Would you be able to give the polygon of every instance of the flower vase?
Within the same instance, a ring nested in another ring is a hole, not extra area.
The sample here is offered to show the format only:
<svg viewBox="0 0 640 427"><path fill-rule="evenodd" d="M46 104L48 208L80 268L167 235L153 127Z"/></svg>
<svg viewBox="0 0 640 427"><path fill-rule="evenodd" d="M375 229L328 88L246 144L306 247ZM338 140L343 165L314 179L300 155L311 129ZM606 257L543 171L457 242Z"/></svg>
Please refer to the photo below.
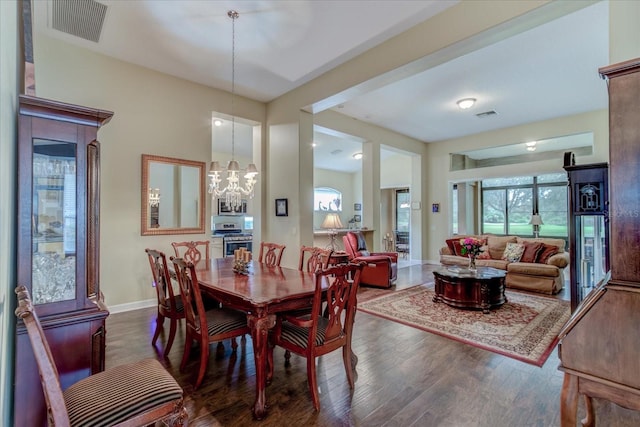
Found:
<svg viewBox="0 0 640 427"><path fill-rule="evenodd" d="M469 262L468 269L473 272L475 272L477 271L476 262L476 257L472 255L469 255Z"/></svg>

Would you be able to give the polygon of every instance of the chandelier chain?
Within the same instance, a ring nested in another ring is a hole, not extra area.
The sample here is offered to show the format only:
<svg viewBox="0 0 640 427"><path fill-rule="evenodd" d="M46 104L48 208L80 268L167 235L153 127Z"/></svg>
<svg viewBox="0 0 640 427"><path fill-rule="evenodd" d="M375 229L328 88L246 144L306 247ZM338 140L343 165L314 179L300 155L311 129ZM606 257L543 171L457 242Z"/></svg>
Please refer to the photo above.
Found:
<svg viewBox="0 0 640 427"><path fill-rule="evenodd" d="M235 160L235 61L236 57L235 52L235 24L236 20L239 16L238 12L234 10L228 11L228 15L232 20L232 68L231 91L232 97L231 101L232 133L231 137L232 149L232 160Z"/></svg>

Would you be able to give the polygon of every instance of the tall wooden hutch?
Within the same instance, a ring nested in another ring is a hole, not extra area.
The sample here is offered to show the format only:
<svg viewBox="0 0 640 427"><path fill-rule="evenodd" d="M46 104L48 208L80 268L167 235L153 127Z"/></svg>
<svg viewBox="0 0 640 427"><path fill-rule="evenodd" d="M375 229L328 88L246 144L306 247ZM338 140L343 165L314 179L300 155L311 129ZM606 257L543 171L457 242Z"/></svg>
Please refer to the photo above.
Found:
<svg viewBox="0 0 640 427"><path fill-rule="evenodd" d="M561 396L561 425L575 427L578 401L580 395L584 396L587 413L585 425L595 425L595 419L591 398L602 398L629 409L640 410L640 199L640 85L640 58L599 69L600 73L607 79L609 92L609 118L610 146L609 159L610 277L606 277L579 305L568 322L560 333L559 355L561 363L559 368L565 373Z"/></svg>
<svg viewBox="0 0 640 427"><path fill-rule="evenodd" d="M104 305L99 283L99 174L100 146L96 138L98 129L110 120L114 113L27 96L20 96L18 144L18 257L17 274L18 284L24 285L29 289L56 362L63 390L80 379L104 369L105 345L105 320L109 313ZM19 321L16 326L14 409L15 426L46 426L46 408L37 367L23 322Z"/></svg>

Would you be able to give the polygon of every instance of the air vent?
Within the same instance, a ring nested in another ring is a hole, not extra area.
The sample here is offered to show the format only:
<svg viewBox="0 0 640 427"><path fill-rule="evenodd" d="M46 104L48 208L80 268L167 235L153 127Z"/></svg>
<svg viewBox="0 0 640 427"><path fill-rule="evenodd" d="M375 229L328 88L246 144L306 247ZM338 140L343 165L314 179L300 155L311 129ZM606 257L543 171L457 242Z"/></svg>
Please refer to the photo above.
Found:
<svg viewBox="0 0 640 427"><path fill-rule="evenodd" d="M331 150L330 154L335 155L342 153L343 150L339 149L337 149L332 151Z"/></svg>
<svg viewBox="0 0 640 427"><path fill-rule="evenodd" d="M107 6L96 1L92 0L78 0L74 1L62 0L52 0L51 5L52 10L51 17L51 27L62 32L97 43L99 42L100 37L107 11Z"/></svg>
<svg viewBox="0 0 640 427"><path fill-rule="evenodd" d="M489 111L488 111L476 114L477 117L480 118L485 118L497 115L498 114L495 110L491 110Z"/></svg>

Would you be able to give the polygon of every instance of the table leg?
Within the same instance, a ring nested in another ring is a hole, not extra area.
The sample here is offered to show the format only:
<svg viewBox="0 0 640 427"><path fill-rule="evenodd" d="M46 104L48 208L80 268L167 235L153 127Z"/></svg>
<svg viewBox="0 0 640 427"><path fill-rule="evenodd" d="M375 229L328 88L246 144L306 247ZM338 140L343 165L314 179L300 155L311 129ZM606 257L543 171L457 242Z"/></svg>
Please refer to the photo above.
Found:
<svg viewBox="0 0 640 427"><path fill-rule="evenodd" d="M480 285L481 301L481 307L484 315L490 313L490 303L489 286L487 283L483 281Z"/></svg>
<svg viewBox="0 0 640 427"><path fill-rule="evenodd" d="M561 427L575 427L576 425L578 398L578 382L579 380L577 376L565 373L561 394L560 410L561 418Z"/></svg>
<svg viewBox="0 0 640 427"><path fill-rule="evenodd" d="M253 416L258 420L263 419L266 415L266 387L268 340L268 332L275 324L276 315L264 315L260 313L247 315L248 324L251 329L251 333L253 342L256 373L256 400L252 409Z"/></svg>

